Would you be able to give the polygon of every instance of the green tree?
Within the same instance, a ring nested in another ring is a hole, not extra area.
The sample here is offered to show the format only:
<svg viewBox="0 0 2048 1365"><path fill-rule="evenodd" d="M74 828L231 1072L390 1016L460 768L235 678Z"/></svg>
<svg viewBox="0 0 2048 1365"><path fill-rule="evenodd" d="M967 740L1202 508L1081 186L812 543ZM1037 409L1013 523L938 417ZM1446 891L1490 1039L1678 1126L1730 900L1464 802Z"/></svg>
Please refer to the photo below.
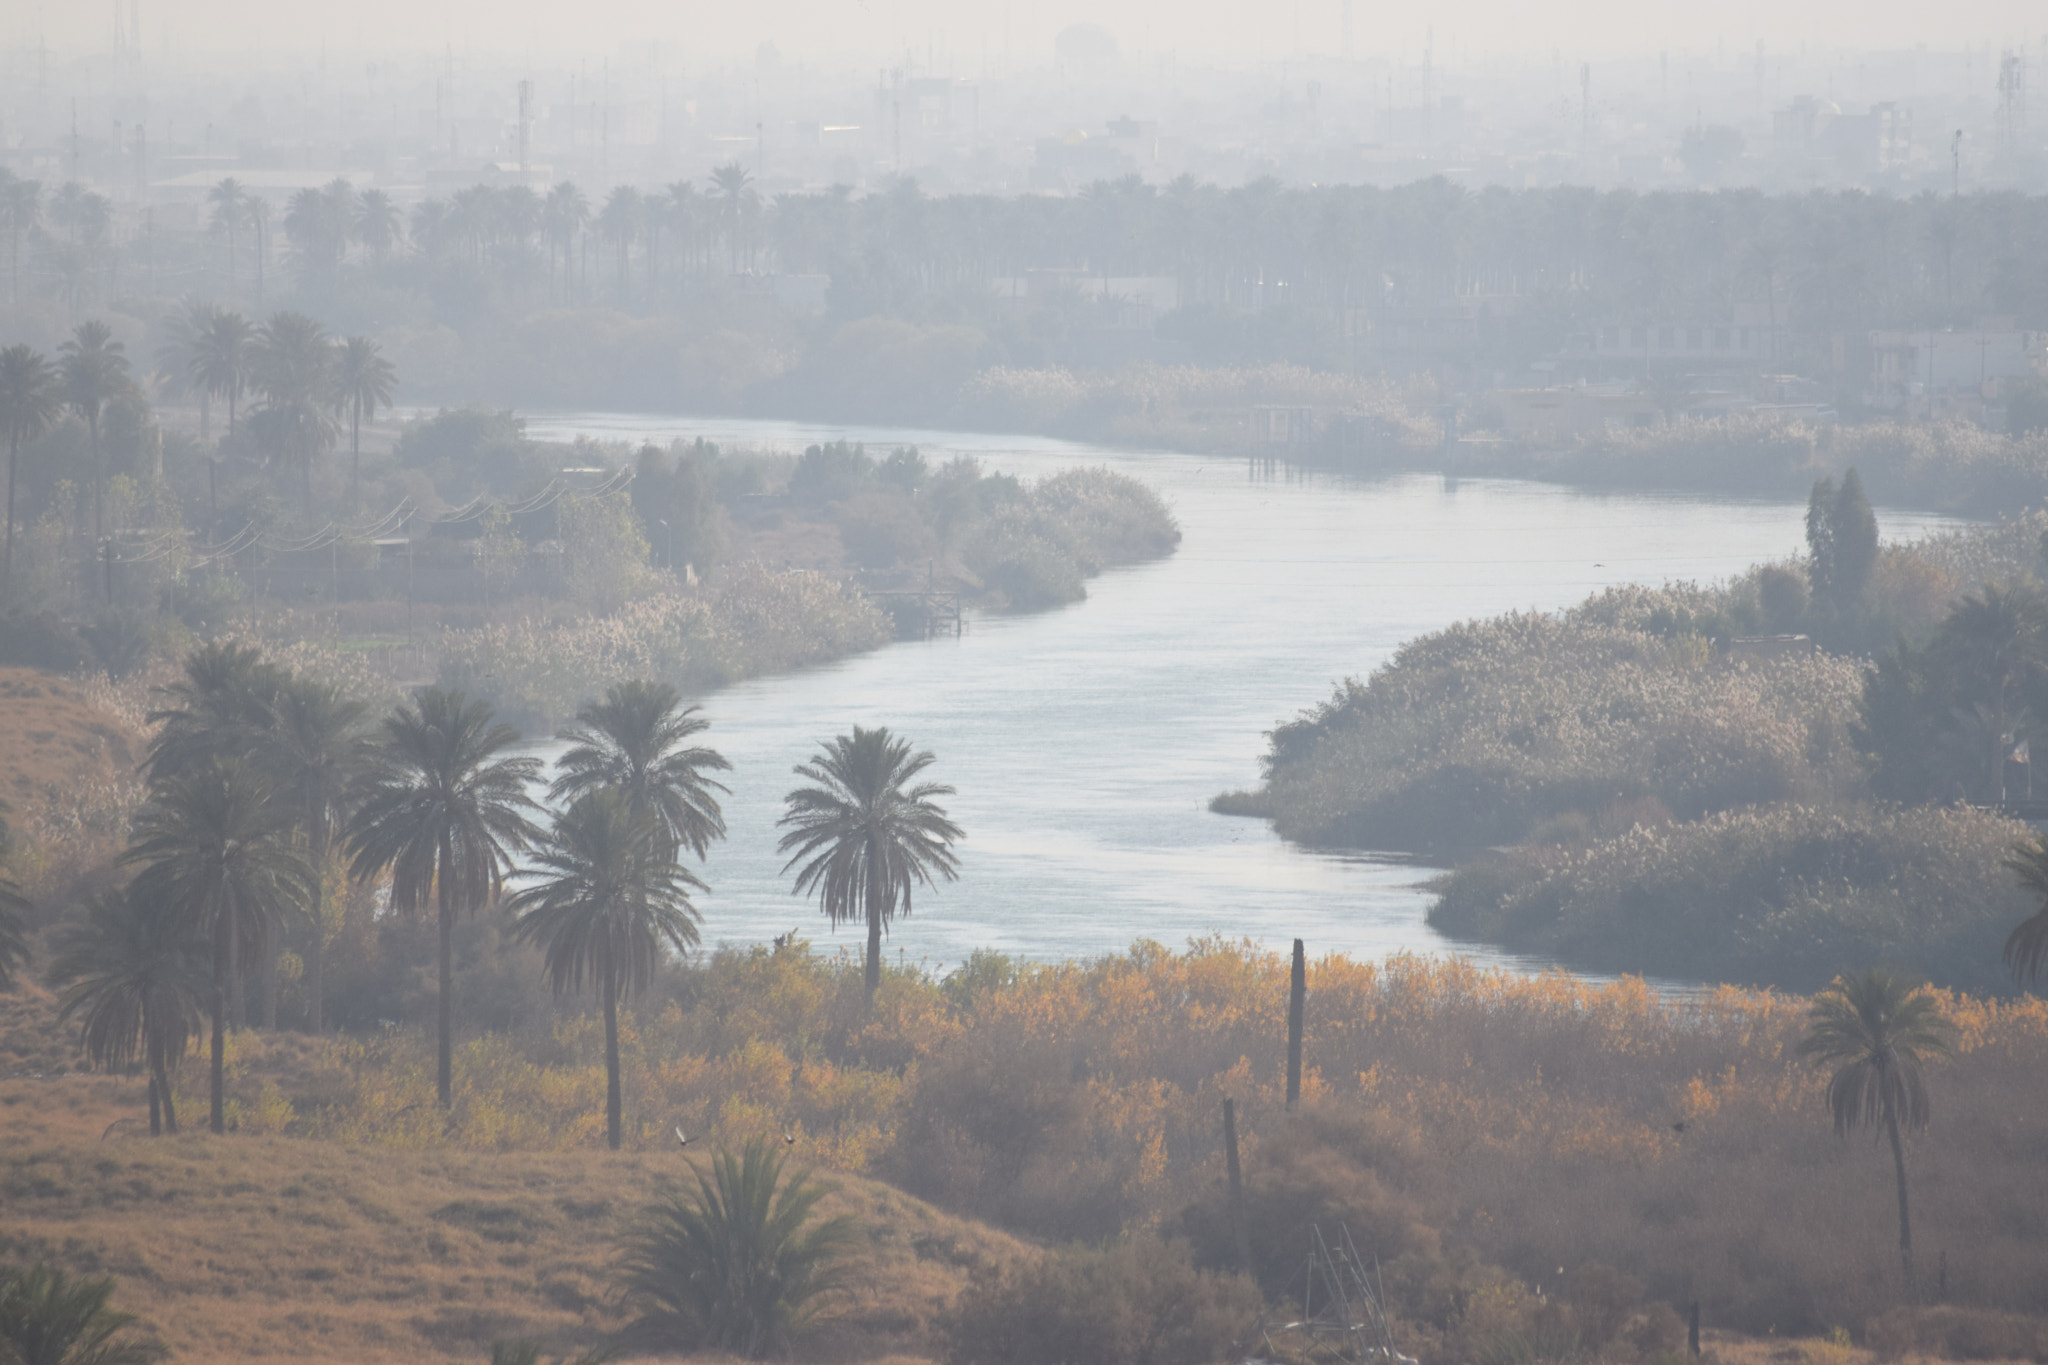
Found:
<svg viewBox="0 0 2048 1365"><path fill-rule="evenodd" d="M171 1078L198 1031L208 980L207 946L170 915L126 889L94 897L83 918L63 925L55 933L49 979L60 991L60 1019L78 1021L84 1052L92 1063L114 1071L140 1061L147 1073L151 1134L179 1131Z"/></svg>
<svg viewBox="0 0 2048 1365"><path fill-rule="evenodd" d="M132 891L179 928L210 943L212 980L208 1011L211 1021L210 1126L216 1134L224 1131L224 1049L231 985L238 997L244 963L260 960L280 922L309 901L313 874L292 844L292 811L277 800L256 771L239 757L217 756L200 766L158 783L136 821L136 838L122 860L141 866Z"/></svg>
<svg viewBox="0 0 2048 1365"><path fill-rule="evenodd" d="M1806 519L1806 534L1812 559L1810 573L1813 599L1839 617L1848 617L1861 603L1880 548L1878 525L1857 471L1852 467L1845 472L1839 486L1826 477L1814 483Z"/></svg>
<svg viewBox="0 0 2048 1365"><path fill-rule="evenodd" d="M278 469L297 473L301 480L305 510L311 517L312 471L337 434L329 413L335 405L335 351L322 326L304 314L287 311L274 314L257 332L252 345L251 376L265 403L250 419L260 446Z"/></svg>
<svg viewBox="0 0 2048 1365"><path fill-rule="evenodd" d="M360 509L360 427L365 420L373 420L378 406L389 407L392 401L396 376L395 368L382 354L376 342L364 336L351 336L339 344L334 361L336 398L349 418L351 443L351 510Z"/></svg>
<svg viewBox="0 0 2048 1365"><path fill-rule="evenodd" d="M525 875L535 882L507 900L516 936L541 948L554 992L581 991L586 978L595 983L602 999L607 1077L607 1141L614 1151L622 1144L622 1100L618 1032L618 1004L649 987L666 944L680 955L698 943L698 915L689 897L705 885L675 860L677 846L654 812L617 787L587 792L558 817L552 829L538 842Z"/></svg>
<svg viewBox="0 0 2048 1365"><path fill-rule="evenodd" d="M129 1334L137 1318L108 1306L116 1283L111 1277L75 1278L43 1262L0 1278L0 1358L12 1365L144 1365L163 1358L169 1353L154 1340Z"/></svg>
<svg viewBox="0 0 2048 1365"><path fill-rule="evenodd" d="M254 324L237 311L215 309L203 330L195 336L191 354L192 382L204 392L223 398L228 406L228 434L233 435L239 400L248 383L256 330Z"/></svg>
<svg viewBox="0 0 2048 1365"><path fill-rule="evenodd" d="M717 795L730 790L706 773L732 767L715 749L687 742L710 727L696 706L684 706L678 690L669 684L634 679L611 687L602 701L587 704L577 713L577 723L557 736L570 746L557 761L558 774L549 791L555 801L571 800L607 787L616 787L656 820L671 855L685 846L701 860L713 840L725 837L726 829Z"/></svg>
<svg viewBox="0 0 2048 1365"><path fill-rule="evenodd" d="M1799 1054L1833 1070L1825 1096L1838 1136L1862 1127L1875 1127L1888 1139L1895 1166L1902 1272L1908 1302L1918 1298L1913 1261L1907 1175L1900 1129L1925 1127L1931 1110L1920 1070L1927 1061L1949 1055L1952 1029L1933 994L1921 986L1878 967L1853 976L1840 977L1813 1000Z"/></svg>
<svg viewBox="0 0 2048 1365"><path fill-rule="evenodd" d="M542 773L539 759L512 753L522 738L512 726L494 722L491 706L455 690L428 688L385 719L347 829L354 877L367 880L388 868L392 876L392 905L402 913L419 913L430 893L435 897L439 930L438 1099L444 1108L452 1104L452 966L454 925L462 914L475 913L501 891L515 851L531 844L540 834L526 813L537 808L526 792Z"/></svg>
<svg viewBox="0 0 2048 1365"><path fill-rule="evenodd" d="M709 178L721 201L719 213L724 222L731 255L731 274L738 275L742 230L752 177L738 162L734 161L715 168Z"/></svg>
<svg viewBox="0 0 2048 1365"><path fill-rule="evenodd" d="M855 1221L847 1214L814 1221L813 1214L829 1190L800 1171L783 1178L783 1157L760 1138L750 1139L739 1156L721 1150L708 1174L691 1162L697 1188L671 1187L646 1211L623 1256L625 1302L634 1316L620 1336L629 1349L666 1354L714 1349L758 1359L802 1328L825 1296L847 1288L856 1238Z"/></svg>
<svg viewBox="0 0 2048 1365"><path fill-rule="evenodd" d="M309 1027L316 1034L324 1029L324 949L326 937L324 879L334 842L345 822L356 783L365 770L370 752L365 733L366 707L331 685L298 677L279 689L269 707L269 718L258 747L259 760L272 778L279 797L291 807L314 869L306 958ZM276 988L273 959L266 1003L266 1027L275 1027Z"/></svg>
<svg viewBox="0 0 2048 1365"><path fill-rule="evenodd" d="M2016 875L2024 889L2042 900L2041 907L2014 928L2003 946L2002 958L2022 985L2038 981L2044 964L2048 964L2048 833L2016 846L2003 865Z"/></svg>
<svg viewBox="0 0 2048 1365"><path fill-rule="evenodd" d="M251 199L235 179L230 177L219 182L208 191L208 202L212 205L213 213L211 222L213 231L225 235L228 251L228 278L230 291L236 286L236 239L237 230L249 214Z"/></svg>
<svg viewBox="0 0 2048 1365"><path fill-rule="evenodd" d="M114 339L106 323L95 319L83 322L74 329L73 336L59 347L59 380L64 401L88 424L94 536L96 543L103 534L103 499L107 474L101 444L101 419L108 404L130 391L129 366L122 343Z"/></svg>
<svg viewBox="0 0 2048 1365"><path fill-rule="evenodd" d="M936 760L930 750L913 754L908 741L894 737L885 726L869 730L856 725L850 736L837 736L795 773L816 785L798 788L787 794L778 851L791 855L783 870L797 869L794 891L801 896L815 892L832 925L864 917L867 929L865 992L871 1004L879 982L883 930L898 912L909 915L914 885L934 886L933 876L956 880L958 864L950 845L965 836L933 798L954 794L953 786L913 781Z"/></svg>
<svg viewBox="0 0 2048 1365"><path fill-rule="evenodd" d="M145 716L154 729L143 771L155 782L204 766L218 755L246 755L254 750L272 723L271 707L290 680L285 671L265 661L259 649L229 641L216 641L200 647L185 658L180 679L155 691L164 704Z"/></svg>
<svg viewBox="0 0 2048 1365"><path fill-rule="evenodd" d="M0 601L4 601L10 584L19 452L23 444L39 437L56 419L63 407L58 375L44 357L23 343L0 350L0 430L8 442L8 476L4 559L0 557Z"/></svg>

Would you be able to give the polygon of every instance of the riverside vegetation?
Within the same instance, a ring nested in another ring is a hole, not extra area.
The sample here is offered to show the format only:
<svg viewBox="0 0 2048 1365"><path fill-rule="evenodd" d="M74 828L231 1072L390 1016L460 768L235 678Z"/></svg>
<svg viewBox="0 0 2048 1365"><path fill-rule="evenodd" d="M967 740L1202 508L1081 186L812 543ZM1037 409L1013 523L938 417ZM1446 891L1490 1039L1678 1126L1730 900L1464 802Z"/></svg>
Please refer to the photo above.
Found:
<svg viewBox="0 0 2048 1365"><path fill-rule="evenodd" d="M1431 913L1438 928L1593 968L1816 989L1847 966L1898 963L1970 990L2001 990L2000 943L2037 901L2002 864L2033 832L1999 807L2032 781L2020 757L2048 703L2048 607L2040 583L2048 515L2039 512L1906 545L1882 545L1855 473L1815 487L1805 559L1759 567L1723 585L1609 589L1568 610L1461 624L1409 643L1366 681L1347 680L1330 700L1273 730L1263 790L1218 798L1218 809L1272 817L1282 835L1310 842L1422 850L1457 860Z"/></svg>
<svg viewBox="0 0 2048 1365"><path fill-rule="evenodd" d="M1341 1222L1383 1262L1404 1349L1447 1365L1550 1342L1548 1358L1651 1362L1679 1346L1678 1305L1697 1299L1720 1330L1809 1334L1843 1329L1886 1351L2035 1350L2041 1203L2023 1112L2048 1075L2043 1002L1911 994L1951 1057L1927 1065L1928 1104L1894 1112L1916 1189L1918 1246L1945 1255L1945 1307L1901 1306L1885 1223L1886 1160L1826 1138L1831 1080L1797 1053L1822 1006L1728 987L1679 1005L1643 987L1479 971L1459 961L1312 962L1302 1110L1286 1112L1284 959L1222 940L1045 966L984 952L944 977L871 950L917 875L943 880L953 839L924 757L874 731L827 744L789 798L789 839L830 917L868 920L870 953L821 957L800 940L700 954L686 860L722 833L715 738L665 685L623 683L579 710L549 827L523 794L532 766L482 705L429 689L372 728L364 708L237 645L216 644L188 658L184 682L123 719L114 688L63 696L148 758L148 802L50 848L43 816L18 826L0 1037L0 1171L10 1260L120 1281L114 1302L181 1352L368 1360L612 1344L1061 1365L1080 1351L1116 1365L1220 1360L1249 1347L1260 1304L1295 1299L1306 1224ZM779 1207L787 1298L702 1300L692 1276L733 1249L710 1235L716 1210ZM1246 1150L1248 1266L1239 1270L1221 1176L1219 1108L1233 1097ZM832 1174L825 1189L768 1154ZM1856 1064L1837 1027L1828 1066ZM507 858L529 843L540 856L516 874ZM209 1067L181 1060L205 1036Z"/></svg>

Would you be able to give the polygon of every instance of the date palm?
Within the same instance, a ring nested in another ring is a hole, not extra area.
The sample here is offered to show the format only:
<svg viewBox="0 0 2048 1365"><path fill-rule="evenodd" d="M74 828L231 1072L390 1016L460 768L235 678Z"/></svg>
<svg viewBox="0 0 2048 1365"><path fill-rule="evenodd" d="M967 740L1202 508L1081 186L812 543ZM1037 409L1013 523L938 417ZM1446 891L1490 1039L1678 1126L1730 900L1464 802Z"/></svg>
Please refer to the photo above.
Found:
<svg viewBox="0 0 2048 1365"><path fill-rule="evenodd" d="M237 231L248 215L251 200L237 180L229 176L216 184L208 191L208 201L213 207L212 226L214 231L225 234L228 250L228 269L229 289L233 289L237 281L236 254Z"/></svg>
<svg viewBox="0 0 2048 1365"><path fill-rule="evenodd" d="M557 736L571 746L556 762L559 774L549 790L552 800L570 800L610 786L624 791L637 807L654 817L672 855L685 846L701 860L711 842L727 833L717 794L730 791L706 773L730 770L731 764L714 749L687 743L710 727L695 706L684 706L678 690L667 684L635 679L609 688L603 701L587 704L577 713L577 723Z"/></svg>
<svg viewBox="0 0 2048 1365"><path fill-rule="evenodd" d="M58 418L63 406L58 374L43 356L23 343L0 350L0 431L8 442L8 475L4 558L0 558L0 602L5 600L11 580L18 460L22 445L39 437Z"/></svg>
<svg viewBox="0 0 2048 1365"><path fill-rule="evenodd" d="M306 962L309 1023L312 1033L324 1030L324 876L334 842L344 824L355 784L367 764L366 707L329 684L296 677L279 689L269 707L269 716L258 743L258 761L270 776L280 799L291 808L314 870ZM266 1002L266 1026L275 1027L274 961L265 965L271 976Z"/></svg>
<svg viewBox="0 0 2048 1365"><path fill-rule="evenodd" d="M385 719L347 829L353 875L364 880L390 869L393 905L400 913L418 913L433 894L439 926L438 1099L444 1108L452 1104L452 964L454 924L461 915L478 911L501 891L515 851L530 845L540 834L526 813L536 808L526 789L541 776L540 760L514 753L522 738L512 726L494 722L491 707L456 690L429 688Z"/></svg>
<svg viewBox="0 0 2048 1365"><path fill-rule="evenodd" d="M1920 1069L1927 1061L1949 1055L1952 1029L1933 994L1920 985L1879 968L1838 979L1813 999L1799 1054L1833 1070L1825 1095L1838 1135L1863 1127L1877 1128L1888 1140L1895 1166L1902 1271L1908 1302L1917 1297L1912 1250L1908 1186L1900 1129L1925 1127L1931 1110Z"/></svg>
<svg viewBox="0 0 2048 1365"><path fill-rule="evenodd" d="M559 247L562 260L563 282L562 296L565 300L571 292L573 250L576 237L589 221L590 213L588 201L579 188L565 180L552 188L544 201L541 211L542 226L549 243L550 282L552 287L555 252Z"/></svg>
<svg viewBox="0 0 2048 1365"><path fill-rule="evenodd" d="M664 1355L699 1351L729 1352L753 1359L763 1356L806 1322L823 1296L848 1289L858 1233L848 1214L815 1221L816 1206L831 1191L802 1170L783 1177L783 1156L759 1137L750 1139L739 1156L721 1150L708 1173L691 1163L696 1189L673 1185L646 1211L623 1253L625 1303L635 1315L620 1336L627 1348Z"/></svg>
<svg viewBox="0 0 2048 1365"><path fill-rule="evenodd" d="M229 436L235 431L238 402L249 380L252 351L256 330L254 324L239 312L215 308L203 328L195 334L190 357L192 384L204 394L223 398L227 402Z"/></svg>
<svg viewBox="0 0 2048 1365"><path fill-rule="evenodd" d="M95 543L103 535L103 496L106 479L100 440L101 418L107 406L129 390L129 365L123 344L113 338L110 327L96 319L81 323L59 349L59 380L63 399L88 425Z"/></svg>
<svg viewBox="0 0 2048 1365"><path fill-rule="evenodd" d="M385 191L373 188L362 192L357 199L354 224L354 231L375 264L382 265L403 237L403 220L395 203Z"/></svg>
<svg viewBox="0 0 2048 1365"><path fill-rule="evenodd" d="M676 846L661 821L623 790L607 787L580 796L537 844L525 875L535 882L507 900L516 936L541 948L554 992L581 991L587 978L596 985L602 1000L607 1078L607 1141L615 1151L622 1143L622 1100L617 1018L619 1002L647 989L666 946L680 955L698 943L698 914L689 897L705 885L675 860Z"/></svg>
<svg viewBox="0 0 2048 1365"><path fill-rule="evenodd" d="M239 757L214 757L202 766L158 783L136 822L136 838L122 860L140 867L132 891L179 929L210 943L212 977L208 1011L211 1021L210 1125L215 1133L224 1132L224 1049L231 983L238 990L244 962L259 961L278 925L309 901L313 875L293 844L291 815L252 766Z"/></svg>
<svg viewBox="0 0 2048 1365"><path fill-rule="evenodd" d="M2044 965L2048 965L2048 835L2037 835L2033 840L2017 844L2003 865L2015 874L2025 890L2041 900L2041 907L2012 930L2003 947L2003 960L2022 984L2038 981Z"/></svg>
<svg viewBox="0 0 2048 1365"><path fill-rule="evenodd" d="M155 730L143 768L153 782L202 767L219 755L245 756L253 751L272 722L271 706L290 680L285 671L267 662L256 647L216 641L194 650L183 662L181 678L155 691L163 704L145 716Z"/></svg>
<svg viewBox="0 0 2048 1365"><path fill-rule="evenodd" d="M0 177L0 226L4 226L8 234L10 246L10 303L19 306L19 263L21 240L37 226L41 216L41 186L38 181L18 179L10 172Z"/></svg>
<svg viewBox="0 0 2048 1365"><path fill-rule="evenodd" d="M321 325L304 314L286 311L273 315L255 334L252 350L251 379L265 399L260 413L262 442L274 464L300 475L306 512L310 518L313 468L334 440L335 429L329 415L335 400L334 348Z"/></svg>
<svg viewBox="0 0 2048 1365"><path fill-rule="evenodd" d="M351 510L360 509L360 427L365 420L373 420L379 406L390 407L393 398L396 370L375 341L363 336L351 336L340 343L334 355L334 389L336 400L348 416L351 442Z"/></svg>
<svg viewBox="0 0 2048 1365"><path fill-rule="evenodd" d="M752 176L735 160L715 168L710 179L721 200L720 216L724 219L731 255L731 274L738 275L742 221Z"/></svg>
<svg viewBox="0 0 2048 1365"><path fill-rule="evenodd" d="M207 948L173 917L128 889L95 897L82 918L55 931L50 982L60 988L60 1019L78 1021L84 1053L94 1064L117 1070L140 1060L147 1073L151 1134L179 1131L170 1079L199 1029L208 976Z"/></svg>
<svg viewBox="0 0 2048 1365"><path fill-rule="evenodd" d="M934 886L934 876L954 881L958 865L950 846L964 835L933 798L955 793L952 786L914 780L936 760L930 750L913 754L909 743L880 726L871 730L855 726L850 736L837 736L795 773L814 784L787 794L778 851L791 855L783 870L797 869L794 890L799 896L815 893L832 924L865 918L867 932L865 991L870 1004L879 985L881 942L885 927L898 912L909 915L914 885Z"/></svg>
<svg viewBox="0 0 2048 1365"><path fill-rule="evenodd" d="M74 1278L45 1262L0 1277L0 1359L15 1365L149 1365L169 1353L152 1338L127 1335L138 1319L108 1306L115 1286L112 1277Z"/></svg>

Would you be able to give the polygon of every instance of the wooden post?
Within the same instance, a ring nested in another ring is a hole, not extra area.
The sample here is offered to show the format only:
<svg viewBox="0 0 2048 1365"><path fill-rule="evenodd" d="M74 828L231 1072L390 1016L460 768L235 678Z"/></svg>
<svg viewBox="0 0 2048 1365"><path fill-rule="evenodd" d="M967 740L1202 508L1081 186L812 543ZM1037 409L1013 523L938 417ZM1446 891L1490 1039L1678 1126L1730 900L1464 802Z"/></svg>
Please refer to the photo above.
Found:
<svg viewBox="0 0 2048 1365"><path fill-rule="evenodd" d="M1229 1202L1228 1211L1239 1272L1248 1275L1253 1273L1245 1214L1241 1167L1233 1099L1225 1098L1223 1105L1224 1140L1226 1152Z"/></svg>
<svg viewBox="0 0 2048 1365"><path fill-rule="evenodd" d="M1302 1053L1305 999L1305 955L1303 941L1295 938L1293 946L1289 1000L1286 1107L1289 1112L1295 1111L1299 1106L1302 1072Z"/></svg>
<svg viewBox="0 0 2048 1365"><path fill-rule="evenodd" d="M1690 1306L1688 1317L1688 1352L1695 1357L1701 1355L1700 1334L1700 1302L1694 1299Z"/></svg>

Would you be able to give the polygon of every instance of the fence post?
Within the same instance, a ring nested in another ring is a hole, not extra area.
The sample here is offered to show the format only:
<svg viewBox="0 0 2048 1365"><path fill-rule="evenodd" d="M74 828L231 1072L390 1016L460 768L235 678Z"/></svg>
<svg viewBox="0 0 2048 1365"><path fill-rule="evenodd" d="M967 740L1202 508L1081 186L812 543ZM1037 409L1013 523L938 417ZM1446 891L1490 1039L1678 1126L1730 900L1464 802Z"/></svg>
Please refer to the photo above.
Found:
<svg viewBox="0 0 2048 1365"><path fill-rule="evenodd" d="M1291 1113L1298 1108L1301 1090L1303 1033L1305 1002L1305 955L1303 941L1297 938L1293 942L1288 1015L1288 1038L1286 1108Z"/></svg>

